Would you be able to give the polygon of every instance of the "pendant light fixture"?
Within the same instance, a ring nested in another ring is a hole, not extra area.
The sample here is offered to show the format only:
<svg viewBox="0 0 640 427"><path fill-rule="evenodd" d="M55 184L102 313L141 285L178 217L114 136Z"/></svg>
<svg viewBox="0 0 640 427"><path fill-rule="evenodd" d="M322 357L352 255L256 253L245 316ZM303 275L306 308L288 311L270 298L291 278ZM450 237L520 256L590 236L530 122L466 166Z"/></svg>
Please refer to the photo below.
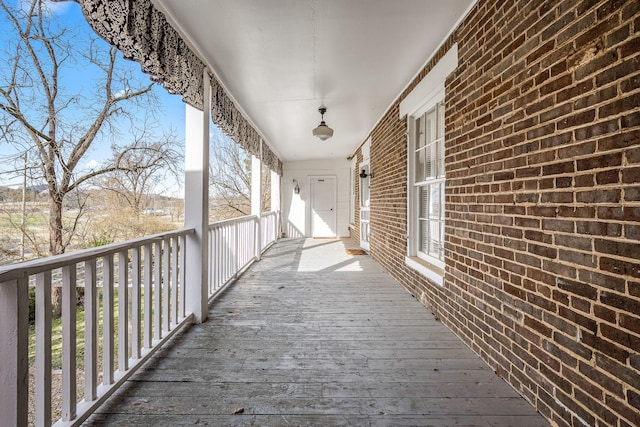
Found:
<svg viewBox="0 0 640 427"><path fill-rule="evenodd" d="M312 132L314 136L318 138L322 141L326 140L333 136L333 129L327 126L323 118L323 116L326 111L326 107L320 107L318 111L320 112L321 116L321 123L315 128L314 128Z"/></svg>

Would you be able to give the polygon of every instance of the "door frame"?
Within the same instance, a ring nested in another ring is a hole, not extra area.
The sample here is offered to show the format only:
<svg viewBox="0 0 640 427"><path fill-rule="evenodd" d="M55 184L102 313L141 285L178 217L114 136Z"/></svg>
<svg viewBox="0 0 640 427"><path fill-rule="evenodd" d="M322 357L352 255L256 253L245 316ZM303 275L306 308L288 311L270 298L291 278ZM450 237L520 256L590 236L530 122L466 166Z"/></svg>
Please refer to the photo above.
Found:
<svg viewBox="0 0 640 427"><path fill-rule="evenodd" d="M310 235L314 238L313 210L314 212L314 187L312 183L313 180L326 179L331 179L333 182L332 190L333 192L333 220L332 229L335 235L331 236L317 236L320 237L330 237L337 238L338 234L337 225L338 220L337 203L337 175L309 175L308 180L309 178L310 199L309 208L309 219Z"/></svg>
<svg viewBox="0 0 640 427"><path fill-rule="evenodd" d="M357 175L356 175L360 181L359 184L359 191L358 200L359 202L357 207L359 212L359 236L358 236L361 248L367 251L371 250L370 249L370 207L371 195L369 189L369 206L365 207L362 204L363 201L362 198L363 191L362 178L359 177L359 172L366 167L370 175L370 162L369 157L358 164ZM369 219L364 220L362 213L363 211L369 213ZM365 228L368 230L368 235L367 233L368 240L363 240L363 233L365 232ZM362 226L365 224L365 227Z"/></svg>

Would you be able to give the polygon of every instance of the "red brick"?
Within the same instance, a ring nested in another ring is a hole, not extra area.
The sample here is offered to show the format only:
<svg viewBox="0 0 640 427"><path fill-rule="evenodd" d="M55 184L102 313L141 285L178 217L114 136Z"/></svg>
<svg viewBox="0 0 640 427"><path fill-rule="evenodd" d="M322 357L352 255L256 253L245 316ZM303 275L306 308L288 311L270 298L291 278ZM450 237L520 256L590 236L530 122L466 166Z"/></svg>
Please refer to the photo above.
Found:
<svg viewBox="0 0 640 427"><path fill-rule="evenodd" d="M640 265L636 262L629 262L611 258L607 257L601 257L599 264L600 269L617 275L626 275L631 276L636 278L640 278Z"/></svg>
<svg viewBox="0 0 640 427"><path fill-rule="evenodd" d="M585 124L593 121L595 117L595 110L583 111L585 112L578 113L572 116L565 117L564 119L560 120L556 123L558 130L560 130Z"/></svg>
<svg viewBox="0 0 640 427"><path fill-rule="evenodd" d="M581 171L599 168L613 167L620 166L622 161L622 153L613 153L609 154L580 160L577 161L577 170Z"/></svg>
<svg viewBox="0 0 640 427"><path fill-rule="evenodd" d="M587 283L583 283L575 281L558 278L557 280L557 284L559 288L572 293L578 295L588 298L593 299L597 298L598 293L597 289Z"/></svg>
<svg viewBox="0 0 640 427"><path fill-rule="evenodd" d="M596 174L596 184L601 185L614 184L619 182L620 178L620 173L619 169L614 169L606 171L600 172Z"/></svg>
<svg viewBox="0 0 640 427"><path fill-rule="evenodd" d="M599 117L604 118L608 117L612 115L617 115L624 112L632 110L637 107L640 103L640 92L638 93L632 94L624 98L617 99L614 101L599 108L598 113Z"/></svg>

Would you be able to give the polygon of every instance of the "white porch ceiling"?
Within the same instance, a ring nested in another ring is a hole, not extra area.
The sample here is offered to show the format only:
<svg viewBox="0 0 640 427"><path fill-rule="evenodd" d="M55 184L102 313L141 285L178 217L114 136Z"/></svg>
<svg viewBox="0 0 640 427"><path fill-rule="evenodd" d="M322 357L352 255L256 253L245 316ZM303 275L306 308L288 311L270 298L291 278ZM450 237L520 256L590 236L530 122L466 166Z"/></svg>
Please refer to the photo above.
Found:
<svg viewBox="0 0 640 427"><path fill-rule="evenodd" d="M348 157L362 143L390 105L437 49L475 0L166 0L154 1L213 70L237 103L283 161ZM333 138L321 143L311 135L311 130L321 122L318 107L326 106L325 122L335 130Z"/></svg>

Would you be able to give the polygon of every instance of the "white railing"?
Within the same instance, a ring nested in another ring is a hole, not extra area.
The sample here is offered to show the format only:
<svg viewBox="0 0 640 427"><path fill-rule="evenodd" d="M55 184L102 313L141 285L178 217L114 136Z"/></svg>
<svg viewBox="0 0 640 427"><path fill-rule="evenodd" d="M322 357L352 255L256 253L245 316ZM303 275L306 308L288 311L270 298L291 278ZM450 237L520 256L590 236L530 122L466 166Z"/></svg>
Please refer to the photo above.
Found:
<svg viewBox="0 0 640 427"><path fill-rule="evenodd" d="M193 316L185 311L185 237L194 229L184 229L87 250L46 258L0 268L0 412L3 418L0 424L50 426L55 411L60 411L61 417L56 425L78 425L127 379L155 350ZM52 349L52 343L59 335L59 328L53 329L51 294L54 287L61 287L62 300L61 334L62 338L61 362L52 360L60 354ZM30 353L29 312L29 283L35 284L35 334L31 345L35 350ZM62 369L61 390L56 390L52 383L54 363ZM84 289L84 318L82 322L77 308L77 289ZM29 394L34 395L35 417L28 421ZM52 408L51 395L61 395L61 408ZM34 366L34 393L30 389L29 373ZM80 392L85 398L77 402ZM84 378L77 384L77 377Z"/></svg>
<svg viewBox="0 0 640 427"><path fill-rule="evenodd" d="M0 424L48 426L58 417L57 426L78 426L147 359L183 325L194 317L185 310L185 239L195 229L183 229L92 249L0 267L0 414L2 418ZM267 212L260 217L250 216L215 223L208 226L209 256L209 297L234 279L277 240L279 228L279 212ZM62 314L60 321L53 319L51 297L53 288L61 288ZM29 288L35 289L35 327L31 328L29 322ZM53 395L61 397L61 407L51 405ZM61 381L54 381L54 369L61 374ZM82 294L83 308L78 309L78 295ZM61 339L61 351L54 349L54 344Z"/></svg>
<svg viewBox="0 0 640 427"><path fill-rule="evenodd" d="M266 212L259 218L253 215L213 223L209 225L209 274L208 293L210 297L223 287L237 278L239 274L253 262L258 259L261 253L277 240L279 225L279 212Z"/></svg>
<svg viewBox="0 0 640 427"><path fill-rule="evenodd" d="M263 251L276 241L278 237L279 231L279 211L270 211L272 212L263 213L260 219L261 247L262 252Z"/></svg>

